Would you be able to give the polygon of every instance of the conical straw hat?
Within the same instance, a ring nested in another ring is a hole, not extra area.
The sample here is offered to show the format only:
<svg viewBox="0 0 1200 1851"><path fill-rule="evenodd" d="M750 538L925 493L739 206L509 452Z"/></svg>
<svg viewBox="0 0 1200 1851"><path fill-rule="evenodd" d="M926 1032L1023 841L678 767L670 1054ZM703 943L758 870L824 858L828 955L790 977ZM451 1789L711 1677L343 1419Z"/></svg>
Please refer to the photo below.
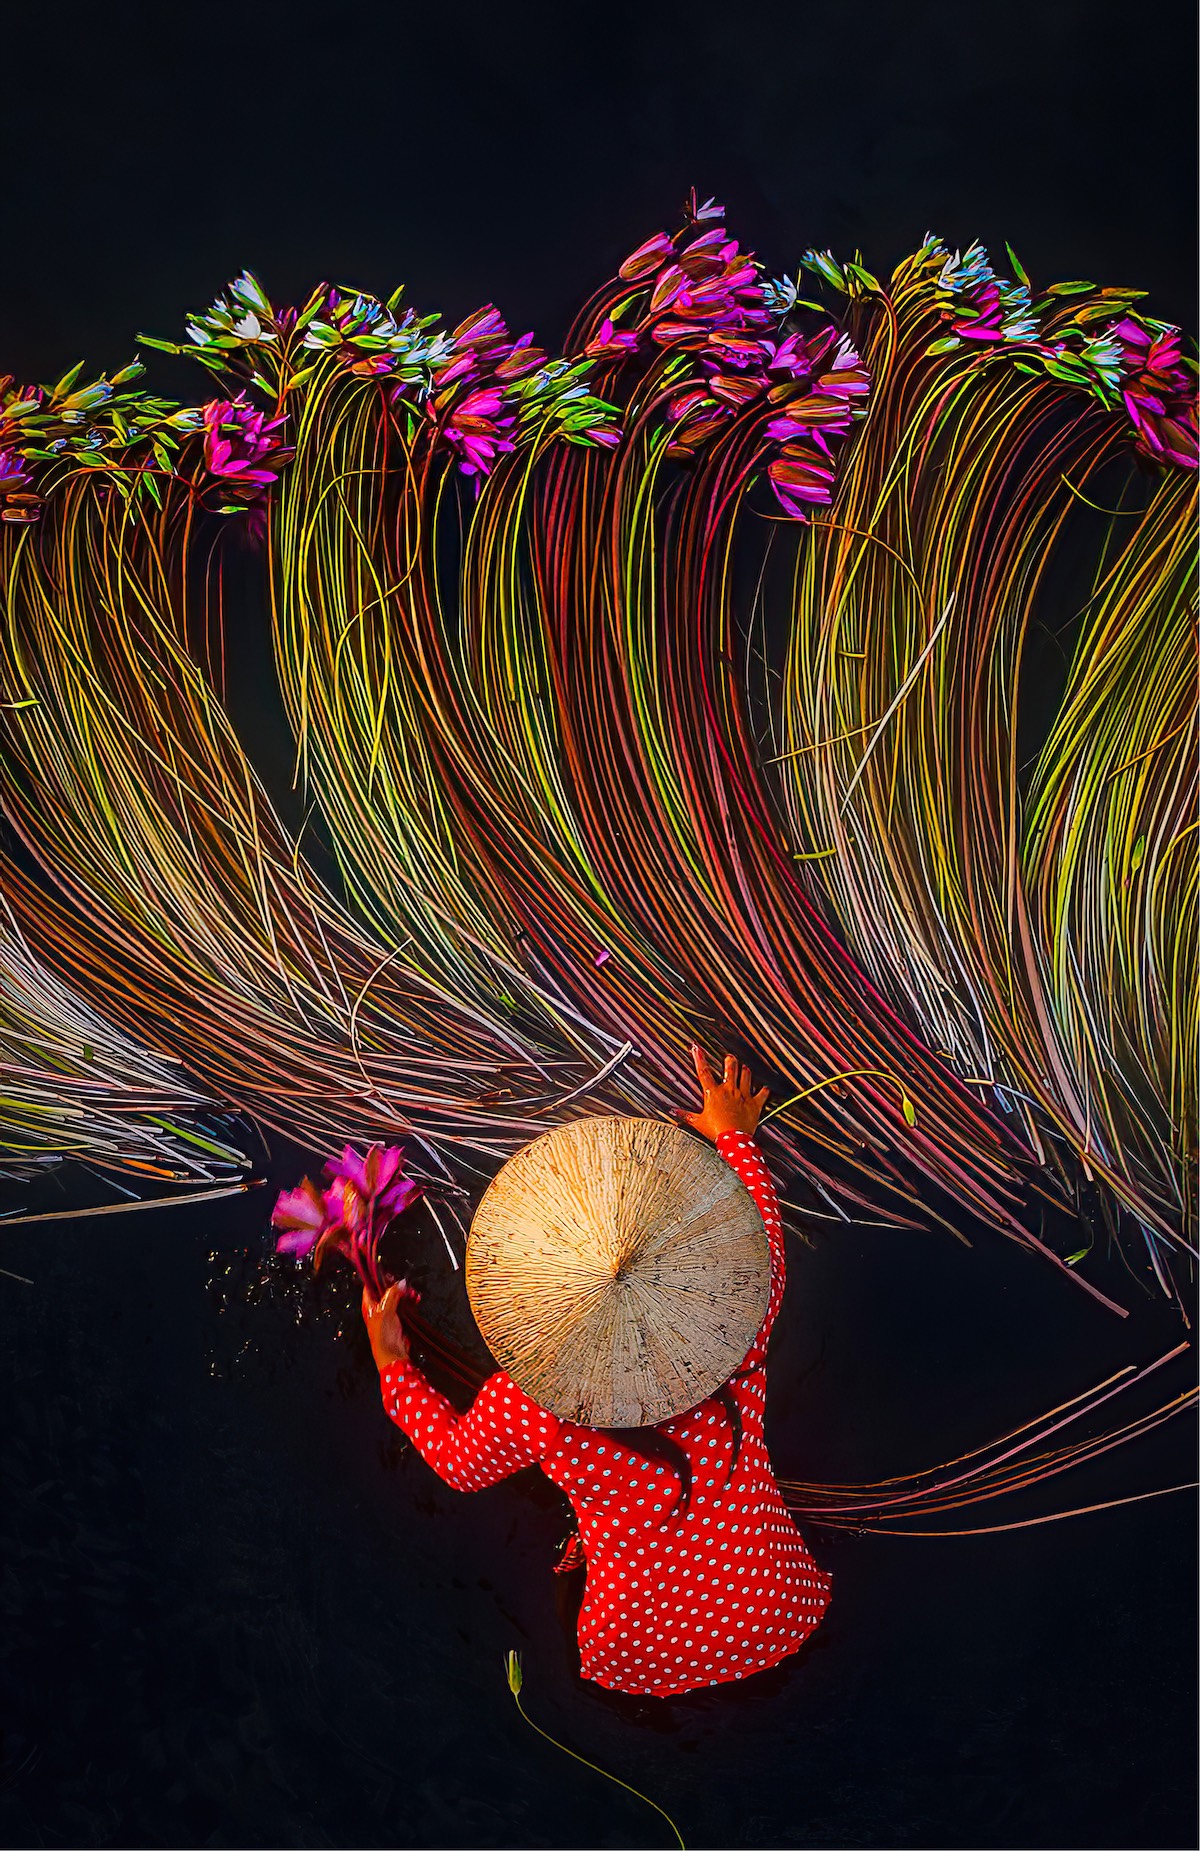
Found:
<svg viewBox="0 0 1200 1851"><path fill-rule="evenodd" d="M465 1271L468 1295L479 1329L497 1361L532 1398L559 1417L590 1426L628 1427L656 1424L697 1404L718 1388L741 1364L765 1316L770 1284L769 1246L763 1221L749 1191L713 1147L672 1124L615 1116L582 1118L540 1136L505 1162L478 1205L468 1240Z"/></svg>

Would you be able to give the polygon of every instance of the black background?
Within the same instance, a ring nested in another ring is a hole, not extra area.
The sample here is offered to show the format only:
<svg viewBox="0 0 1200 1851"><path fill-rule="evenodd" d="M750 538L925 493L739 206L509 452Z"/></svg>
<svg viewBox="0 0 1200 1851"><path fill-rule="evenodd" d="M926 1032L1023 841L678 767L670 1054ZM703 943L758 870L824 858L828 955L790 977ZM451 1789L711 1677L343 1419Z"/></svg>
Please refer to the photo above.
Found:
<svg viewBox="0 0 1200 1851"><path fill-rule="evenodd" d="M232 1204L5 1231L0 1263L34 1284L0 1277L4 1403L0 1597L5 1639L0 1841L10 1845L648 1845L668 1842L656 1814L539 1741L516 1714L503 1680L502 1653L522 1650L533 1718L669 1808L691 1846L1180 1846L1194 1844L1194 1516L1187 1494L993 1537L915 1540L808 1531L835 1584L830 1618L783 1675L622 1715L570 1684L549 1571L562 1513L539 1485L518 1480L468 1501L446 1491L386 1424L344 1288L315 1293L264 1261L270 1187ZM166 335L246 264L283 300L325 276L459 315L487 299L549 342L624 252L673 216L690 184L726 200L732 229L778 271L816 243L885 268L931 229L952 244L1009 239L1036 280L1079 276L1151 289L1148 311L1195 328L1194 22L1184 4L603 6L186 6L9 8L3 21L0 367L28 379L123 362L138 328ZM1134 1313L1124 1326L1003 1241L853 1229L797 1249L772 1369L771 1440L781 1474L817 1480L871 1479L943 1459L1178 1341L1179 1323L1116 1263L1092 1275ZM1180 1424L1011 1515L1127 1494L1194 1477L1191 1434ZM431 1298L449 1303L456 1284L434 1245L422 1270ZM294 1182L305 1155L273 1145L272 1186Z"/></svg>

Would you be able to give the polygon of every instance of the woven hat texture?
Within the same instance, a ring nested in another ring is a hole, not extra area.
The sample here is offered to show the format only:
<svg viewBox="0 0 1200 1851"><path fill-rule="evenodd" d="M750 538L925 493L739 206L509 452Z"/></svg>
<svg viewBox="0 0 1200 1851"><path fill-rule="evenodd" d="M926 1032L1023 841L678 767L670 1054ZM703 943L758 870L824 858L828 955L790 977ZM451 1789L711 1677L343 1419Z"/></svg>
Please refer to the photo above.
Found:
<svg viewBox="0 0 1200 1851"><path fill-rule="evenodd" d="M766 1312L770 1278L769 1244L761 1216L748 1190L712 1146L677 1127L648 1118L586 1117L551 1130L516 1153L495 1176L476 1210L467 1246L466 1285L475 1319L495 1359L534 1400L561 1418L596 1427L651 1426L691 1407L715 1391L741 1365Z"/></svg>

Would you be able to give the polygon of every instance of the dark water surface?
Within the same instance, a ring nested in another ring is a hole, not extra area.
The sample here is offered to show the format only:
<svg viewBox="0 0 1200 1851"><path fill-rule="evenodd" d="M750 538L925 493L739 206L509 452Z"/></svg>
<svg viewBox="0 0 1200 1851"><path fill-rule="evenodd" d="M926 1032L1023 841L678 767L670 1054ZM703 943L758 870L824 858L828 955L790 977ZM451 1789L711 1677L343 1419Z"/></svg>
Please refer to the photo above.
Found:
<svg viewBox="0 0 1200 1851"><path fill-rule="evenodd" d="M620 1711L572 1679L550 1566L564 1527L556 1494L534 1473L466 1498L446 1490L386 1419L346 1282L313 1290L281 1262L261 1262L268 1191L227 1203L6 1232L3 1263L36 1283L0 1282L3 1508L0 1591L5 1633L0 1841L7 1846L650 1846L671 1842L658 1815L538 1739L518 1716L504 1680L503 1654L522 1653L529 1715L573 1748L651 1795L676 1818L688 1846L1176 1847L1194 1844L1194 1515L1190 1493L1000 1536L916 1540L807 1529L813 1551L835 1580L827 1622L788 1666L742 1685ZM770 1439L780 1474L838 1482L872 1479L945 1459L1175 1341L1178 1328L1124 1278L1136 1315L1123 1325L1011 1245L986 1237L969 1253L947 1236L844 1230L792 1248L791 1280L771 1359ZM1191 1426L1183 1420L1133 1451L1012 1504L945 1519L982 1524L1194 1478ZM460 1289L433 1243L416 1269L434 1308Z"/></svg>
<svg viewBox="0 0 1200 1851"><path fill-rule="evenodd" d="M385 1419L346 1281L316 1291L264 1259L272 1189L295 1183L305 1161L281 1149L270 1186L236 1202L0 1231L0 1287L0 1842L2 1846L655 1846L671 1842L658 1815L534 1736L511 1702L502 1658L522 1652L530 1717L667 1808L689 1846L1172 1847L1195 1845L1195 1512L1188 1493L1003 1535L919 1540L806 1529L834 1590L827 1622L791 1664L744 1685L622 1711L573 1681L551 1575L563 1508L533 1474L465 1499L442 1486ZM933 229L953 244L1010 239L1033 274L1149 287L1148 312L1195 325L1194 9L1176 0L1137 14L1111 0L1015 0L1000 11L927 0L718 5L319 8L302 0L217 11L120 0L104 7L7 9L3 111L6 289L0 301L0 371L56 379L74 360L121 365L137 329L168 335L246 264L292 300L324 275L385 294L406 279L415 305L457 318L487 299L552 342L602 275L674 212L692 183L727 200L731 227L776 270L827 244L885 268ZM1091 1275L1134 1312L1124 1324L999 1237L839 1229L797 1246L772 1356L768 1429L780 1475L834 1483L877 1479L947 1459L1179 1340L1179 1323L1116 1263ZM1018 1503L946 1519L987 1524L1194 1479L1194 1428L1183 1420ZM234 715L289 817L297 815L261 619L245 628ZM418 1270L431 1304L447 1314L457 1284L435 1243ZM167 364L154 381L195 396L203 380Z"/></svg>

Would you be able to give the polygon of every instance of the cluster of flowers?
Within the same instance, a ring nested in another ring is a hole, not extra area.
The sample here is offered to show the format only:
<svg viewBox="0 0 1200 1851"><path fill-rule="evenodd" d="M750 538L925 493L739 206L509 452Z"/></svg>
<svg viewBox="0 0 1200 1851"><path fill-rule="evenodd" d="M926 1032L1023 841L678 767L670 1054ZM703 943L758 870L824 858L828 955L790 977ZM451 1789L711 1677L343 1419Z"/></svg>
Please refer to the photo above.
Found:
<svg viewBox="0 0 1200 1851"><path fill-rule="evenodd" d="M1044 337L1025 274L1013 283L997 276L978 242L963 255L947 256L938 241L928 237L922 255L945 259L935 285L951 332L930 346L929 353L949 352L968 341L983 345L1016 344L1051 376L1096 395L1108 408L1123 407L1132 427L1135 452L1151 462L1195 469L1199 459L1196 387L1182 353L1179 328L1140 317L1127 305L1143 292L1117 289L1095 290L1091 283L1070 281L1049 286L1047 301L1078 298L1070 325Z"/></svg>
<svg viewBox="0 0 1200 1851"><path fill-rule="evenodd" d="M226 513L261 507L266 494L278 481L280 470L290 461L294 451L285 446L281 432L284 420L281 416L270 421L241 391L232 398L207 401L199 410L204 434L203 455L208 472L228 499L216 511Z"/></svg>
<svg viewBox="0 0 1200 1851"><path fill-rule="evenodd" d="M450 332L437 327L438 318L400 309L400 290L384 304L369 295L320 284L301 309L275 309L255 278L246 273L207 310L188 319L188 348L160 341L149 343L173 352L189 352L215 372L238 377L276 402L311 376L322 357L329 356L352 374L387 382L392 404L411 413L410 438L422 428L453 452L460 472L480 485L501 458L538 434L580 444L616 445L620 437L613 408L592 395L586 382L594 364L549 360L528 333L514 340L496 309L488 304ZM250 468L275 468L285 459L274 423L249 424L253 407L238 399L221 401L227 436L236 437L233 456Z"/></svg>
<svg viewBox="0 0 1200 1851"><path fill-rule="evenodd" d="M569 441L615 447L621 436L611 408L592 396L586 382L593 364L552 361L532 343L531 332L513 339L497 310L490 304L460 324L449 338L451 354L433 370L425 406L427 415L456 454L461 473L483 480L503 453L512 453L541 426Z"/></svg>
<svg viewBox="0 0 1200 1851"><path fill-rule="evenodd" d="M1200 456L1196 386L1182 355L1179 328L1127 314L1110 329L1110 337L1120 350L1121 372L1120 397L1136 433L1135 450L1152 461L1196 470Z"/></svg>
<svg viewBox="0 0 1200 1851"><path fill-rule="evenodd" d="M42 499L33 486L33 476L27 460L17 447L17 431L5 420L0 419L0 520L12 524L22 524L36 521L42 512ZM11 377L0 379L0 399L12 383Z"/></svg>
<svg viewBox="0 0 1200 1851"><path fill-rule="evenodd" d="M271 1225L280 1231L275 1250L304 1259L311 1255L315 1271L332 1251L348 1260L373 1298L380 1299L388 1281L380 1263L379 1243L390 1224L422 1197L422 1187L403 1174L403 1154L400 1148L375 1144L362 1156L349 1146L324 1166L330 1184L323 1190L306 1176L297 1189L279 1194ZM402 1282L403 1294L416 1301L417 1295Z"/></svg>
<svg viewBox="0 0 1200 1851"><path fill-rule="evenodd" d="M1027 280L1009 281L999 276L990 265L984 247L976 241L964 254L947 255L937 281L938 294L944 298L944 314L953 332L935 345L936 351L948 351L965 341L985 344L1037 341L1038 328ZM936 241L926 238L926 249L936 248Z"/></svg>
<svg viewBox="0 0 1200 1851"><path fill-rule="evenodd" d="M161 480L175 473L182 442L201 426L203 412L155 397L131 385L145 370L138 361L113 374L80 384L81 364L73 368L53 387L17 388L11 378L0 379L0 521L25 524L40 519L44 501L37 464L62 463L103 473L105 485L127 499L143 485L159 500Z"/></svg>
<svg viewBox="0 0 1200 1851"><path fill-rule="evenodd" d="M714 433L751 407L766 415L762 433L770 484L786 514L804 520L810 507L831 501L837 444L864 413L871 382L851 342L826 319L812 335L780 332L780 317L796 305L795 288L764 283L757 264L725 231L723 208L711 199L699 205L693 196L682 231L674 237L659 232L633 252L619 268L621 281L644 285L606 317L584 352L592 359L622 360L653 349L687 353L694 361L667 404L666 418L673 431L666 456L689 462ZM630 325L616 327L617 313Z"/></svg>
<svg viewBox="0 0 1200 1851"><path fill-rule="evenodd" d="M41 463L103 471L105 486L126 499L145 493L161 506L163 483L183 474L218 513L261 512L289 457L285 402L330 357L354 374L380 379L409 432L451 452L459 471L478 487L505 454L548 440L611 448L621 441L620 413L590 389L598 367L666 353L668 457L689 462L715 433L752 409L772 488L785 513L798 518L831 500L837 447L866 408L871 381L853 345L822 312L814 332L793 332L785 319L799 309L816 310L788 276L771 282L725 230L723 207L693 197L680 233L652 236L622 263L612 308L577 359L548 359L527 334L514 339L490 304L449 332L399 304L320 284L301 309L275 308L254 276L243 274L209 308L188 318L184 344L138 336L144 345L195 358L222 381L220 396L188 408L132 388L141 364L81 384L77 366L52 388L21 388L0 379L0 522L25 525L40 518L45 486ZM917 258L930 264L947 331L928 351L1006 346L1016 360L1093 394L1129 419L1136 452L1154 464L1197 467L1197 396L1177 328L1141 317L1129 305L1141 292L1059 282L1036 305L1014 256L1015 282L997 275L980 244L952 254L930 236ZM880 290L858 260L840 265L828 252L809 251L803 266L852 299ZM1041 310L1061 298L1075 298L1069 320L1042 332ZM180 454L198 434L200 468Z"/></svg>

